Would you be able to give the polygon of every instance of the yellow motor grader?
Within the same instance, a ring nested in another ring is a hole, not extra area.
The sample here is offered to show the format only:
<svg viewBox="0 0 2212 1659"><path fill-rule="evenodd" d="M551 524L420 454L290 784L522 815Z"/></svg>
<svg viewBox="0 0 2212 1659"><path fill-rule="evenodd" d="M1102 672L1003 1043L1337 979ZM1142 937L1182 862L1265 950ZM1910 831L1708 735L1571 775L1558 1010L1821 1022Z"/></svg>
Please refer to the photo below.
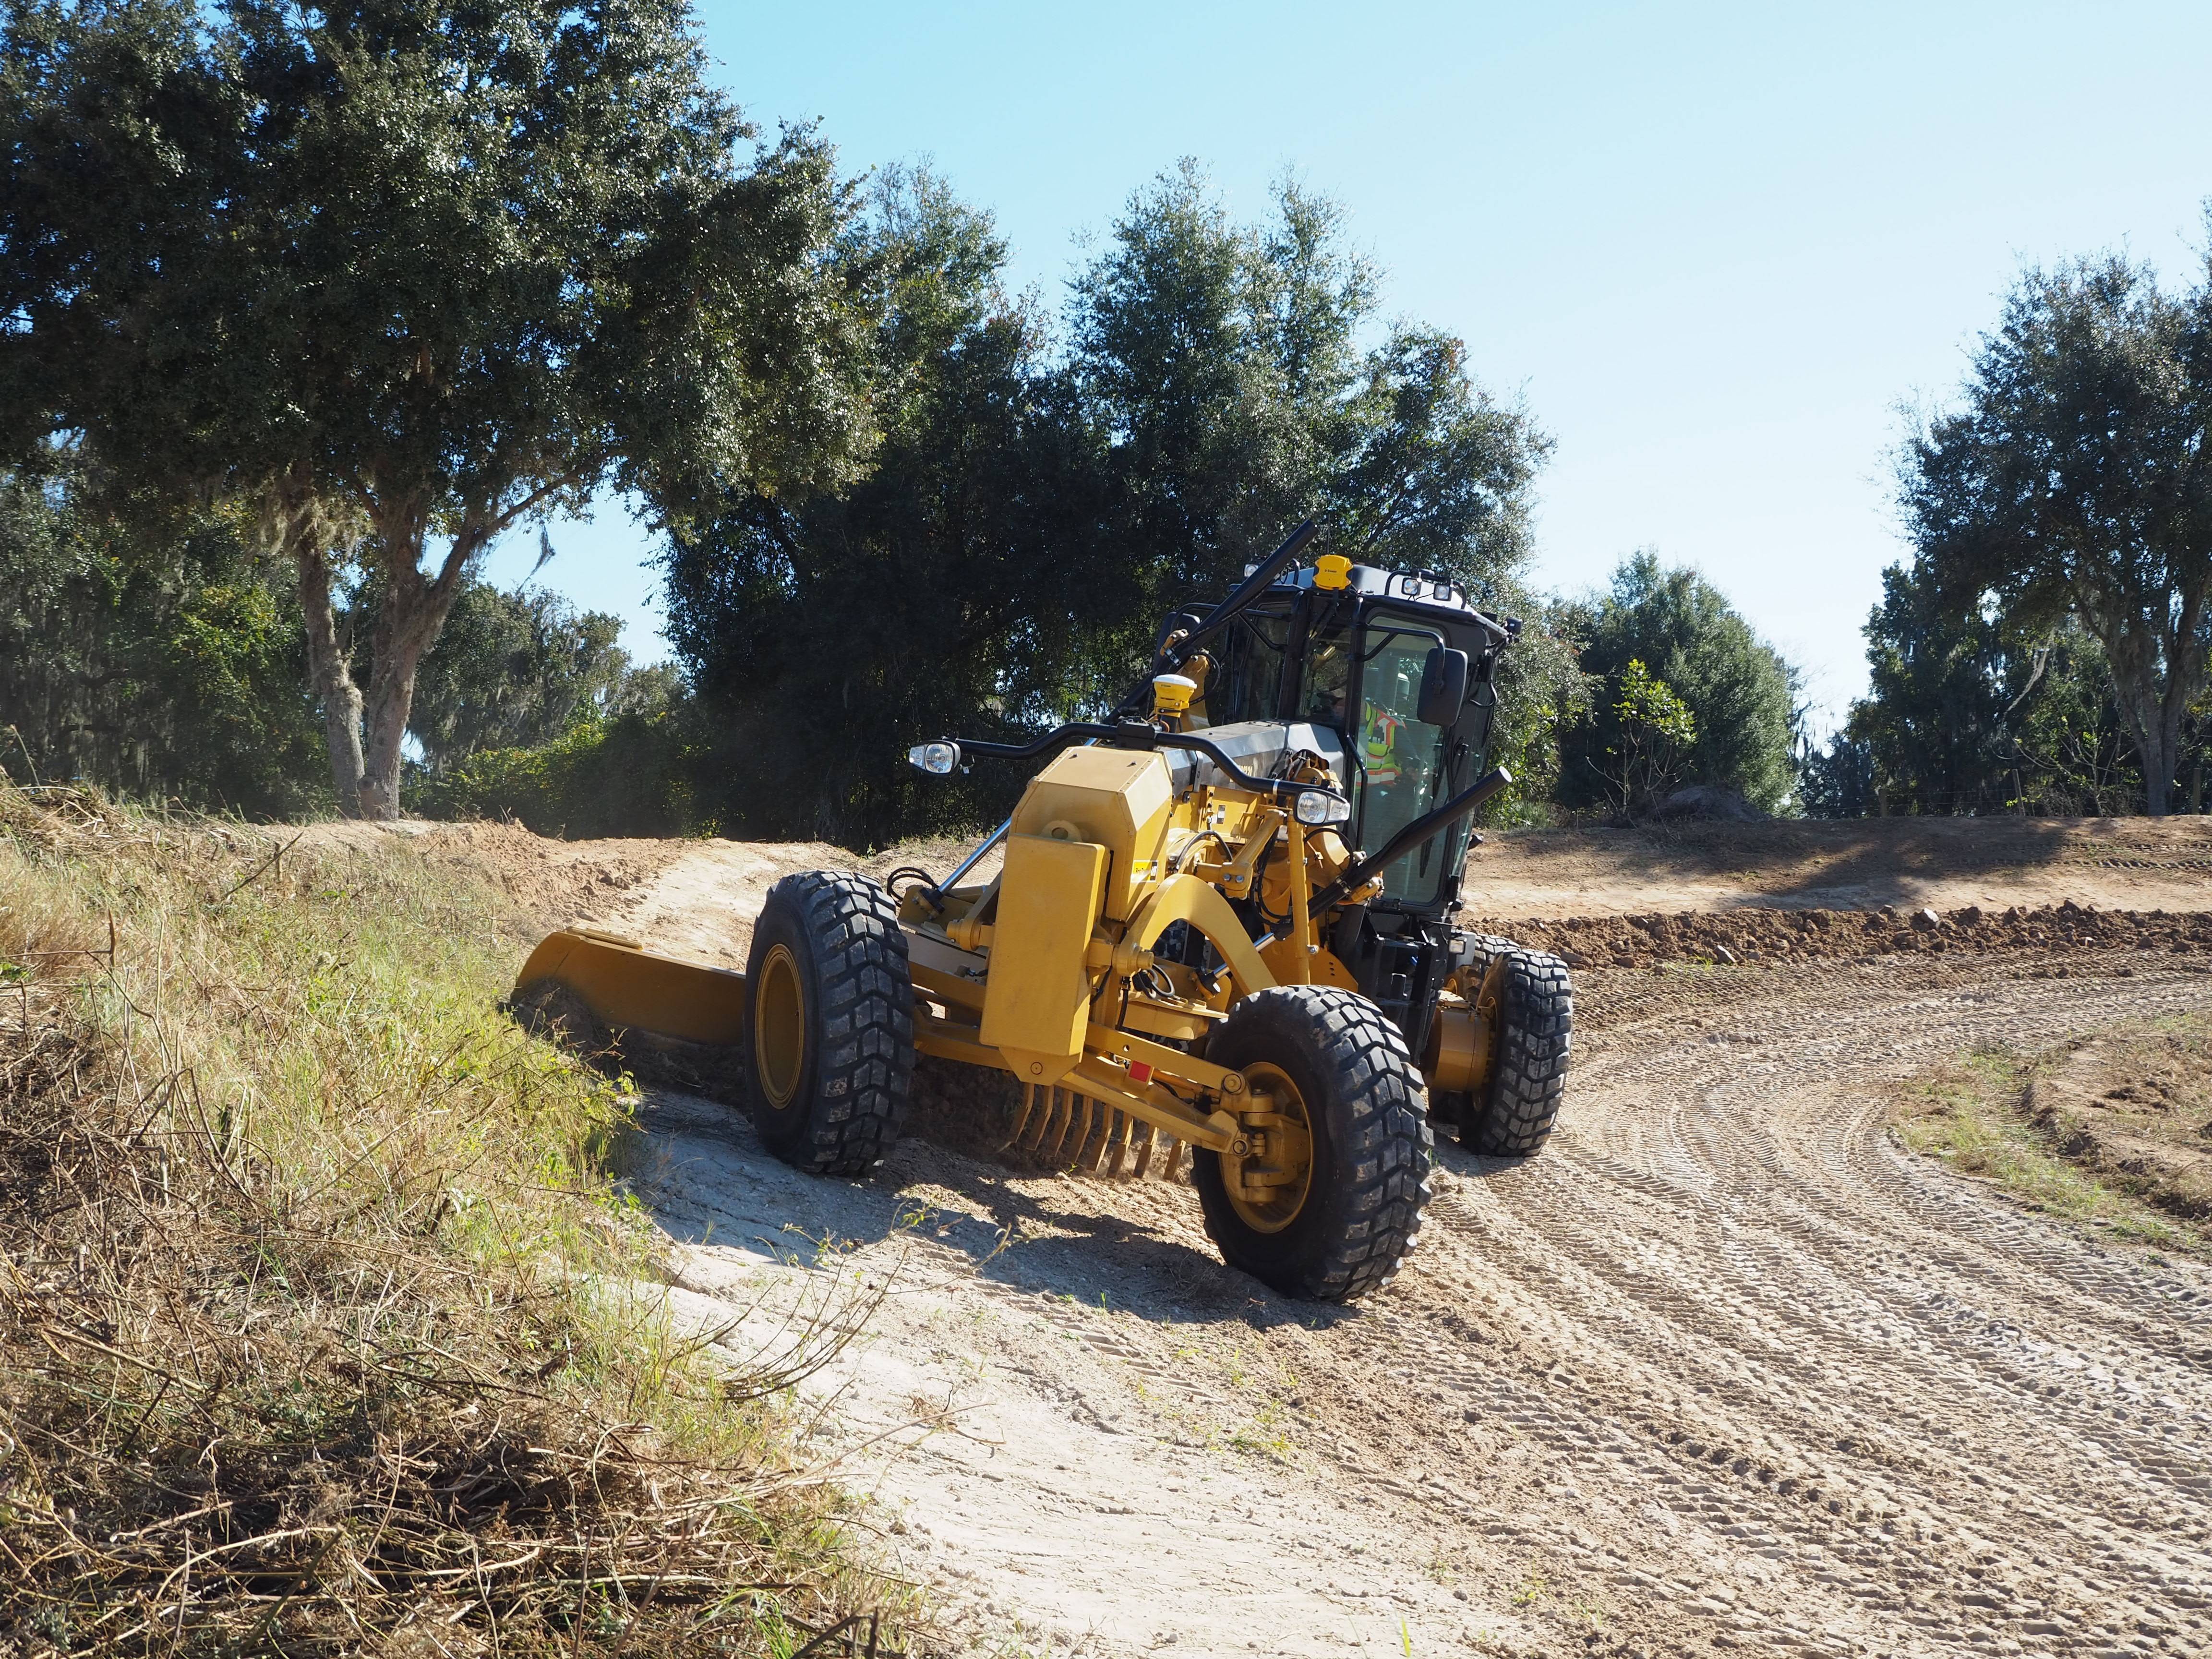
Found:
<svg viewBox="0 0 2212 1659"><path fill-rule="evenodd" d="M1169 619L1150 675L1106 720L1066 725L1024 745L944 739L916 745L908 758L933 775L983 762L1042 763L1008 819L944 879L900 871L888 888L848 871L794 874L769 890L742 975L672 960L588 929L556 933L530 957L517 996L565 987L606 1024L734 1048L760 1137L785 1160L821 1174L860 1175L884 1156L902 1132L916 1054L1007 1072L1024 1086L1012 1138L1070 1166L1136 1176L1187 1172L1225 1261L1291 1296L1344 1302L1385 1283L1414 1242L1428 1194L1435 1118L1486 1155L1534 1154L1553 1127L1567 1060L1572 1006L1565 963L1455 927L1471 814L1510 781L1501 769L1480 773L1495 701L1494 668L1518 628L1479 609L1448 579L1363 567L1337 555L1300 567L1305 525L1209 613Z"/></svg>

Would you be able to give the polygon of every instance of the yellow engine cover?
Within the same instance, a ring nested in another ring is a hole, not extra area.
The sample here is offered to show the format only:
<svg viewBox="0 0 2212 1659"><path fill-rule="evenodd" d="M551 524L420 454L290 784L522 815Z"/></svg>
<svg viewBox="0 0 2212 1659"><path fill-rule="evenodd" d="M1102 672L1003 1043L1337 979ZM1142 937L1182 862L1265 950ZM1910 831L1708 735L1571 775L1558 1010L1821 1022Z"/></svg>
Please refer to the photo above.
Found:
<svg viewBox="0 0 2212 1659"><path fill-rule="evenodd" d="M980 1035L983 1044L999 1048L1017 1076L1030 1083L1050 1083L1065 1075L1082 1058L1090 1011L1090 983L1085 959L1103 898L1109 867L1108 848L1091 842L1018 833L1009 836L993 931Z"/></svg>
<svg viewBox="0 0 2212 1659"><path fill-rule="evenodd" d="M1056 757L1029 784L1012 817L1012 835L1097 844L1109 854L1102 914L1113 921L1127 921L1157 876L1174 802L1166 761L1158 752L1100 747L1070 749ZM1005 932L1005 896L1001 893L999 933ZM1012 886L1011 853L1005 887ZM1086 920L1080 938L1088 940L1091 923Z"/></svg>

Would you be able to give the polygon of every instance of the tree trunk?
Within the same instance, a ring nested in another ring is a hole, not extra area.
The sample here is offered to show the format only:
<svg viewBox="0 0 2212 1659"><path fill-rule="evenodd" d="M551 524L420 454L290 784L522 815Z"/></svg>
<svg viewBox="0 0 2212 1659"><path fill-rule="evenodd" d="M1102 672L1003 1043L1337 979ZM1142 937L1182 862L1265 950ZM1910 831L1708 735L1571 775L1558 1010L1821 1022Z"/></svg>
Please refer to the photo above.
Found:
<svg viewBox="0 0 2212 1659"><path fill-rule="evenodd" d="M2173 750L2161 739L2143 745L2142 753L2146 813L2154 817L2167 816L2170 806Z"/></svg>
<svg viewBox="0 0 2212 1659"><path fill-rule="evenodd" d="M404 742L420 660L437 637L459 592L461 570L480 544L474 538L458 538L436 579L427 579L405 544L392 550L388 579L372 636L372 665L367 705L367 728L362 793L362 817L386 820L398 818Z"/></svg>
<svg viewBox="0 0 2212 1659"><path fill-rule="evenodd" d="M363 757L361 738L362 695L353 679L337 637L331 595L331 574L327 554L318 547L295 549L313 690L322 705L327 748L339 810L347 817L362 817Z"/></svg>
<svg viewBox="0 0 2212 1659"><path fill-rule="evenodd" d="M452 590L439 593L432 583L416 584L406 601L399 602L396 592L386 592L373 635L373 663L367 705L367 725L362 799L363 817L390 820L399 816L399 794L404 744L418 667L422 656L434 641L453 604Z"/></svg>
<svg viewBox="0 0 2212 1659"><path fill-rule="evenodd" d="M2206 678L2198 633L2205 598L2201 589L2182 592L2178 614L2170 623L2150 623L2124 600L2105 605L2085 599L2081 615L2105 648L2117 704L2133 732L2142 768L2147 814L2161 817L2170 811L2183 723L2188 705L2204 687Z"/></svg>
<svg viewBox="0 0 2212 1659"><path fill-rule="evenodd" d="M580 479L568 476L548 481L503 513L481 501L465 507L448 551L434 577L421 568L431 520L428 507L419 495L387 498L368 507L374 533L362 547L384 580L370 640L369 676L366 699L352 678L337 640L327 556L298 532L309 518L298 513L293 518L314 684L324 705L327 737L342 810L349 816L386 822L398 817L404 751L418 667L457 600L467 568L504 530Z"/></svg>

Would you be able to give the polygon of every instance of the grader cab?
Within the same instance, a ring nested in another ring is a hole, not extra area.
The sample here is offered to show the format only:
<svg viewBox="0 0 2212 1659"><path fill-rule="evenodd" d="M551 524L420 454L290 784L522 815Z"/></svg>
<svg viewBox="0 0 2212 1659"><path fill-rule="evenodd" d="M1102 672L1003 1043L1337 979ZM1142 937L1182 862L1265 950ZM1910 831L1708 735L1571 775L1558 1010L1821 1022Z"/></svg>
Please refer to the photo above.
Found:
<svg viewBox="0 0 2212 1659"><path fill-rule="evenodd" d="M913 749L913 763L935 775L975 764L1042 763L1010 817L947 877L898 872L895 893L851 872L796 874L770 890L743 975L682 963L580 929L553 934L525 966L518 993L564 988L606 1024L738 1048L747 1102L764 1144L790 1163L825 1174L863 1174L900 1134L916 1054L1008 1073L1024 1087L1011 1138L1079 1168L1139 1176L1188 1170L1208 1231L1229 1263L1295 1297L1351 1301L1387 1281L1414 1241L1428 1196L1435 1121L1450 1122L1475 1152L1525 1156L1539 1150L1557 1117L1571 1036L1571 990L1563 963L1455 927L1472 814L1510 781L1483 763L1496 697L1494 668L1518 628L1480 610L1449 580L1365 568L1335 555L1297 566L1313 527L1304 525L1212 612L1169 619L1150 676L1104 720L1066 725L1024 745L941 739Z"/></svg>

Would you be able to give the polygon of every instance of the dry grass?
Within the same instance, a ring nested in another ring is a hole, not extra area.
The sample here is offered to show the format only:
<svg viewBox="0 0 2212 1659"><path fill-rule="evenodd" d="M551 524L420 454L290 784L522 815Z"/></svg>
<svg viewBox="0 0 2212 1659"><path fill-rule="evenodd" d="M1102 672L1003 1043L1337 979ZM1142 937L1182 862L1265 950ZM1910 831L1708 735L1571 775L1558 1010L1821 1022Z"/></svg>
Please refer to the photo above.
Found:
<svg viewBox="0 0 2212 1659"><path fill-rule="evenodd" d="M794 1385L832 1352L865 1309L817 1297L753 1365L672 1334L653 1295L657 1244L611 1175L631 1125L627 1089L516 1030L495 1006L530 925L490 888L398 851L305 853L222 824L158 822L67 792L33 798L0 784L0 1653L790 1653L888 1592L847 1559L837 1494L791 1456Z"/></svg>

